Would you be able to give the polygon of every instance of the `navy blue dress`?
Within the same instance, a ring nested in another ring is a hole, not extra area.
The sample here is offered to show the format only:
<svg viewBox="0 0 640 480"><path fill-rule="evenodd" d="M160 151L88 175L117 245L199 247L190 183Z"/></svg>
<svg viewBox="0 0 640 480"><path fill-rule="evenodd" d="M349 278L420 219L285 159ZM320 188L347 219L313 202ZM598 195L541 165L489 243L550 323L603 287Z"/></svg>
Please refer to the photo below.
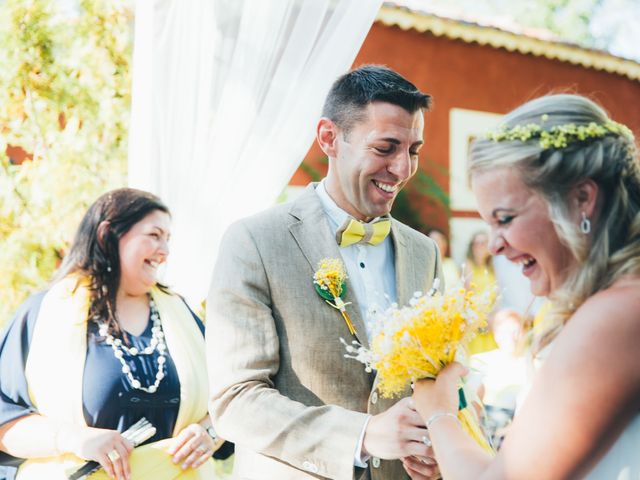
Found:
<svg viewBox="0 0 640 480"><path fill-rule="evenodd" d="M147 443L171 437L180 405L180 384L175 365L168 351L166 356L165 375L156 392L152 394L133 388L124 374L120 362L114 355L112 348L103 341L94 322L89 322L87 332L87 354L85 362L83 381L83 411L87 426L124 431L144 416L156 427L157 432ZM23 304L0 337L0 425L37 411L29 398L24 371L35 324L45 291L31 297ZM138 379L144 387L154 383L157 370L157 350L151 355L125 356L134 378ZM150 319L144 332L138 336L127 334L131 345L141 351L150 344L152 323ZM0 451L0 465L19 466L23 461ZM204 326L198 317L192 313L194 319L204 336ZM4 478L0 466L0 480ZM11 478L8 468L5 476Z"/></svg>

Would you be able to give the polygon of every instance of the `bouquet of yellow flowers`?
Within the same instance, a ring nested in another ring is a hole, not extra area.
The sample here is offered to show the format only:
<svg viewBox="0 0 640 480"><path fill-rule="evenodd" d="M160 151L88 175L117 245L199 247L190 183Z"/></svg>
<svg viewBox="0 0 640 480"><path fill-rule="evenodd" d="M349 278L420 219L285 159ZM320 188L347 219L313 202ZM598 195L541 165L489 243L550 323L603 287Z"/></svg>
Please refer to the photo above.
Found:
<svg viewBox="0 0 640 480"><path fill-rule="evenodd" d="M459 285L443 294L437 293L438 279L427 295L417 292L407 306L400 308L396 305L383 312L372 314L371 321L373 333L370 350L355 341L350 344L341 339L347 350L346 357L355 359L364 364L367 371L376 370L379 380L378 388L382 396L389 398L401 394L410 383L420 379L435 378L444 367L454 361L465 361L466 347L479 331L487 325L487 318L492 309L496 296L495 290L487 290L481 293L474 292L473 286L468 290ZM460 391L460 408L458 417L466 431L486 450L493 451L479 427L474 415L469 411L462 388Z"/></svg>

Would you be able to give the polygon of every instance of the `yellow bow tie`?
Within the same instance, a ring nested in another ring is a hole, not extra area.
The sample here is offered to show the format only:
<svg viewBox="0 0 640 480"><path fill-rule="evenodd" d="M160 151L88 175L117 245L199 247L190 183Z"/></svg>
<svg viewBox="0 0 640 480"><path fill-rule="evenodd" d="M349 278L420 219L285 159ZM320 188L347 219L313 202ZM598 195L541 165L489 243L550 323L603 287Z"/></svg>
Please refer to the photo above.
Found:
<svg viewBox="0 0 640 480"><path fill-rule="evenodd" d="M377 245L383 241L390 232L391 224L390 220L386 218L381 219L374 223L363 223L350 217L349 216L336 233L336 240L340 247L345 247L359 243L366 243L372 245Z"/></svg>

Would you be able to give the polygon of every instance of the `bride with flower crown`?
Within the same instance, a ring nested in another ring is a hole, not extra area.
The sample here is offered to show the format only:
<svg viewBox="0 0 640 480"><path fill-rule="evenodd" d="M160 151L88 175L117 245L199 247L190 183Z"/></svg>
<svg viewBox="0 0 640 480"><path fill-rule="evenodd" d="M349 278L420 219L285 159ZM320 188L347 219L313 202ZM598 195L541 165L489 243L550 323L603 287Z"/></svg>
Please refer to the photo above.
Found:
<svg viewBox="0 0 640 480"><path fill-rule="evenodd" d="M543 332L535 339L534 350L543 359L531 389L498 454L491 458L466 436L455 417L458 403L457 383L466 370L457 362L444 369L435 381L423 380L415 384L414 403L426 425L444 479L574 479L578 478L627 480L640 478L640 292L640 165L631 130L609 119L600 106L578 95L552 95L529 101L506 116L502 127L486 138L476 140L471 151L471 179L481 215L491 228L490 249L521 266L535 296L547 296L553 304Z"/></svg>

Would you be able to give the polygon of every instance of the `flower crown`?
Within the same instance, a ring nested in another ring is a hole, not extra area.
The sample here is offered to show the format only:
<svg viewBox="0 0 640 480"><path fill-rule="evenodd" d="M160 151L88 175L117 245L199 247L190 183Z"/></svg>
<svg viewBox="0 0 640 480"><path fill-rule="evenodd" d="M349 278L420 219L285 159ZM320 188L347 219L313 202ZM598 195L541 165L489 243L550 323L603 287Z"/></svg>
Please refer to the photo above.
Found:
<svg viewBox="0 0 640 480"><path fill-rule="evenodd" d="M634 145L634 135L627 126L608 119L602 124L592 122L586 125L577 125L573 123L557 125L545 130L538 124L517 125L509 129L505 124L486 135L487 139L497 142L518 140L524 142L538 137L540 147L544 149L555 148L565 148L571 144L592 139L602 138L611 135L618 135L627 139L630 145ZM548 120L548 115L544 114L541 118L542 124Z"/></svg>

